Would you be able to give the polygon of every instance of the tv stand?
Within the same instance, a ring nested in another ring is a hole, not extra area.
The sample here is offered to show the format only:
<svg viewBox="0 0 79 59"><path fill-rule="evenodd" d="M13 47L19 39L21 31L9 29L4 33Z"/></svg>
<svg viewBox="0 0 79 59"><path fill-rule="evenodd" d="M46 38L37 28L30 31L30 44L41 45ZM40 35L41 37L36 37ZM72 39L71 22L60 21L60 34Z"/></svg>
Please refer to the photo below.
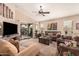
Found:
<svg viewBox="0 0 79 59"><path fill-rule="evenodd" d="M14 37L20 37L20 35L18 34L15 34L11 35L5 36L1 39L9 40L8 39L16 38Z"/></svg>

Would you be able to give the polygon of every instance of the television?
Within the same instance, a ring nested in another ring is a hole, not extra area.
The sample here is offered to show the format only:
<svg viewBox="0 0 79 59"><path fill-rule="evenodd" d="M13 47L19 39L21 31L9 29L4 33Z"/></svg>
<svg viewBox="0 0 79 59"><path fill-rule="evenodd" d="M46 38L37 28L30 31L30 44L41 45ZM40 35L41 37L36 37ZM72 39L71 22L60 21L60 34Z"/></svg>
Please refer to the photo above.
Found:
<svg viewBox="0 0 79 59"><path fill-rule="evenodd" d="M17 34L18 33L17 30L17 24L10 23L6 22L3 22L3 36L9 36L7 35Z"/></svg>

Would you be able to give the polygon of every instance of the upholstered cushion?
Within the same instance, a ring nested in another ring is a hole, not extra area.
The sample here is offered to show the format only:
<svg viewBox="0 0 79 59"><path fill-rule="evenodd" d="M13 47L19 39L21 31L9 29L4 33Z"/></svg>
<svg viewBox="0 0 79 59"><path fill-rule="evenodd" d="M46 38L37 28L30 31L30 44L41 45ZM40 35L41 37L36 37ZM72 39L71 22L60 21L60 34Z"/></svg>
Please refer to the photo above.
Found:
<svg viewBox="0 0 79 59"><path fill-rule="evenodd" d="M12 45L13 44L17 49L19 53L19 40L10 39L9 41Z"/></svg>
<svg viewBox="0 0 79 59"><path fill-rule="evenodd" d="M0 39L0 54L12 55L16 55L17 53L18 52L16 47L12 44L6 40Z"/></svg>

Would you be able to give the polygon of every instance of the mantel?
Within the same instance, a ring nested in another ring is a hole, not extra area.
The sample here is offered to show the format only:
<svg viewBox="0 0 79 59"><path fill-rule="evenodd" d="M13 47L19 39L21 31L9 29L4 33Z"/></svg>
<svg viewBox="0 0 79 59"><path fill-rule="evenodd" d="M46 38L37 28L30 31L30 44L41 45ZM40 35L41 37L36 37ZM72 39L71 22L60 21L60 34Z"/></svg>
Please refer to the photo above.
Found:
<svg viewBox="0 0 79 59"><path fill-rule="evenodd" d="M54 32L61 32L57 30L48 30L44 32L51 32L49 33Z"/></svg>
<svg viewBox="0 0 79 59"><path fill-rule="evenodd" d="M59 33L61 34L61 31L55 30L48 30L44 32L47 33L48 34L49 33L57 35L55 34Z"/></svg>

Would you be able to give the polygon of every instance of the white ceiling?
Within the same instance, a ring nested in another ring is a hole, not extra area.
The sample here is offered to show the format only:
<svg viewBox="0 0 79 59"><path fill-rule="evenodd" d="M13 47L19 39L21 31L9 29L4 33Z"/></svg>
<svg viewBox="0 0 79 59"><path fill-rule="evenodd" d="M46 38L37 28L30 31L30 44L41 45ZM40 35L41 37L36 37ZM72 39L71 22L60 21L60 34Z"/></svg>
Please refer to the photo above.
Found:
<svg viewBox="0 0 79 59"><path fill-rule="evenodd" d="M43 3L45 4L41 3L43 4L39 3L15 3L16 7L17 7L23 10L23 13L28 16L37 21L41 21L53 19L55 18L68 16L72 15L79 14L79 4L75 3ZM45 16L40 15L36 12L39 11L40 7L40 5L43 6L43 10L46 11L50 11L50 14L49 14Z"/></svg>

